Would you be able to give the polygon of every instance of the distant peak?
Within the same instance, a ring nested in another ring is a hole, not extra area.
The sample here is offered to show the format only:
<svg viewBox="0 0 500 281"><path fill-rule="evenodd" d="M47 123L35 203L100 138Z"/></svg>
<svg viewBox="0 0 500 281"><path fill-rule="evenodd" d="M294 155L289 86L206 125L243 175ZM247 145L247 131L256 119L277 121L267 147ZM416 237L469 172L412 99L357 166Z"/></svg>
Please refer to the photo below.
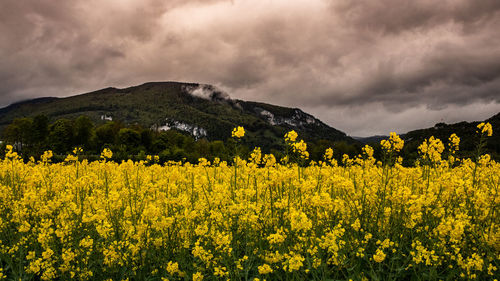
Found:
<svg viewBox="0 0 500 281"><path fill-rule="evenodd" d="M20 106L26 104L33 104L49 102L60 98L54 97L38 97L40 98L28 99L19 101L11 104L4 108L11 107Z"/></svg>
<svg viewBox="0 0 500 281"><path fill-rule="evenodd" d="M196 83L184 82L172 81L154 81L150 82L146 82L137 86L133 86L135 87L154 86L166 86L179 85L183 85L196 86L200 84Z"/></svg>

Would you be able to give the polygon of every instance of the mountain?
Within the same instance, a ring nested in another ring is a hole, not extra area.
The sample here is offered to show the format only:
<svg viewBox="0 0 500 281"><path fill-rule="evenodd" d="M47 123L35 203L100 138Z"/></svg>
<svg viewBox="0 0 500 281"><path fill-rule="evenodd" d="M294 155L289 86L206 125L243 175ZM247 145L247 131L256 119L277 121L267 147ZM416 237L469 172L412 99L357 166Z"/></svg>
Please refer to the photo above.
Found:
<svg viewBox="0 0 500 281"><path fill-rule="evenodd" d="M42 114L53 120L62 118L73 119L81 115L87 115L97 124L103 123L109 120L120 121L126 124L134 124L158 130L176 129L191 134L196 138L219 139L224 140L231 136L232 129L237 126L243 126L247 131L246 142L270 148L276 145L287 131L296 130L300 137L308 141L323 139L331 141L345 141L351 143L357 142L344 133L329 126L314 117L297 108L289 108L263 103L231 99L229 95L213 86L193 83L165 82L151 82L136 86L122 89L112 88L107 88L93 92L62 98L47 97L24 101L0 109L0 130L17 118L30 117Z"/></svg>
<svg viewBox="0 0 500 281"><path fill-rule="evenodd" d="M433 136L439 139L446 145L451 134L455 133L460 139L460 148L458 155L462 157L474 158L479 140L480 135L477 132L477 125L482 122L489 122L493 128L493 136L486 138L486 146L481 153L489 153L495 161L500 161L500 113L499 113L483 121L467 122L462 122L451 124L437 123L434 127L414 130L400 135L405 142L402 154L405 163L411 165L418 157L418 147L424 140ZM352 137L356 140L363 144L367 144L379 149L381 140L388 139L389 136L377 135L368 137Z"/></svg>
<svg viewBox="0 0 500 281"><path fill-rule="evenodd" d="M491 154L494 159L500 159L500 113L499 113L483 121L467 122L461 122L452 124L438 123L433 127L411 131L401 136L405 141L405 150L416 152L418 147L423 141L431 136L438 138L444 142L442 143L447 143L450 135L454 133L461 139L460 146L461 155L467 157L472 157L479 141L479 135L477 132L477 125L482 122L489 122L493 128L493 135L487 138L486 152Z"/></svg>
<svg viewBox="0 0 500 281"><path fill-rule="evenodd" d="M352 137L356 140L363 144L379 143L380 141L388 138L388 136L382 135L374 135L376 136L362 137Z"/></svg>

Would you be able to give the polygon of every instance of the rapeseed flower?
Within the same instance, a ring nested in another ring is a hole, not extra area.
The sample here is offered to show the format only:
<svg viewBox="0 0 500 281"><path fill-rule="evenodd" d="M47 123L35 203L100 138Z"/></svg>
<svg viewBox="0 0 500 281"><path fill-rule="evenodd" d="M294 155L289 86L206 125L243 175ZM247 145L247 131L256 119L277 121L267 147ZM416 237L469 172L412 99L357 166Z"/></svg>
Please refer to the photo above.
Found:
<svg viewBox="0 0 500 281"><path fill-rule="evenodd" d="M286 133L284 137L286 142L295 142L297 137L298 137L298 134L293 130Z"/></svg>
<svg viewBox="0 0 500 281"><path fill-rule="evenodd" d="M112 158L113 153L112 152L110 149L106 148L104 148L102 152L100 157L102 158L100 159L104 159L103 160Z"/></svg>
<svg viewBox="0 0 500 281"><path fill-rule="evenodd" d="M381 249L377 249L375 254L373 255L373 259L375 262L380 263L384 261L386 257L386 255Z"/></svg>
<svg viewBox="0 0 500 281"><path fill-rule="evenodd" d="M387 152L397 152L401 151L404 145L404 140L403 140L394 132L390 132L390 135L388 140L382 140L380 143L383 149Z"/></svg>
<svg viewBox="0 0 500 281"><path fill-rule="evenodd" d="M492 127L490 123L485 123L483 122L479 124L478 125L477 127L480 131L481 129L480 133L485 135L489 137L492 136L493 132Z"/></svg>
<svg viewBox="0 0 500 281"><path fill-rule="evenodd" d="M243 137L245 135L245 131L243 127L239 126L235 128L234 128L232 132L232 137L234 138L238 138L238 139Z"/></svg>
<svg viewBox="0 0 500 281"><path fill-rule="evenodd" d="M478 162L467 159L450 166L450 161L441 161L445 145L437 138L429 138L419 148L422 166L408 167L376 164L371 147L364 146L360 155L353 158L343 156L344 166L333 165L333 150L325 150L324 163L306 162L307 144L291 132L287 138L286 162L279 164L273 154L263 154L258 147L251 152L247 161L237 157L234 165L217 159L201 158L197 164L173 162L157 165L142 161L107 162L113 155L109 149L103 150L101 161L80 161L75 150L68 159L71 163L51 163L52 152L45 152L40 162L23 163L12 146L6 146L6 158L0 161L0 277L10 280L18 276L39 280L116 280L134 280L138 279L175 280L185 279L202 280L251 279L263 275L272 279L312 279L316 278L365 280L368 273L381 280L388 278L409 279L426 274L430 279L437 270L450 280L461 279L493 280L498 275L500 222L495 208L500 202L495 183L499 181L500 165L487 154L477 156ZM397 135L393 134L384 144L385 156L394 162L404 143ZM448 151L458 151L460 140L456 135L450 135ZM490 134L490 130L485 123L480 129L484 137Z"/></svg>

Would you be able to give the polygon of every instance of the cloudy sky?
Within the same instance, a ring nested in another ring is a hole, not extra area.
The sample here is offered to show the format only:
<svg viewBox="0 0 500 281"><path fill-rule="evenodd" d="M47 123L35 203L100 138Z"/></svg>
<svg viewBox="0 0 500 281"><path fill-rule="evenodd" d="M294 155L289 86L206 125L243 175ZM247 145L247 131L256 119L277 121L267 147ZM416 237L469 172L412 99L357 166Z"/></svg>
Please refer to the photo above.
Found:
<svg viewBox="0 0 500 281"><path fill-rule="evenodd" d="M0 0L0 107L17 101L40 96L69 96L110 86L125 87L152 81L181 81L213 84L225 90L234 98L267 102L275 104L302 108L332 126L355 136L365 136L432 126L436 123L481 120L500 112L500 0L382 0L378 1L332 0L249 0L245 1L189 0Z"/></svg>

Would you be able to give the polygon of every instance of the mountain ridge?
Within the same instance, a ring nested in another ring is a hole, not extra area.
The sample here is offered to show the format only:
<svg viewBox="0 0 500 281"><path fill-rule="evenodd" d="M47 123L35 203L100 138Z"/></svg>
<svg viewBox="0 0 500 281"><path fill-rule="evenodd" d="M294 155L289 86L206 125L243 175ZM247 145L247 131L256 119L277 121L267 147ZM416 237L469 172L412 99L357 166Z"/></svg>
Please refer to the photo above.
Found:
<svg viewBox="0 0 500 281"><path fill-rule="evenodd" d="M326 140L332 142L342 141L353 145L370 144L375 146L387 136L380 135L367 137L351 137L298 108L292 108L253 101L245 101L231 98L227 93L211 85L168 81L166 82L147 82L139 85L123 88L109 87L86 93L65 97L45 97L21 101L0 109L0 130L17 118L30 117L40 114L46 115L53 120L61 118L74 119L81 115L87 115L98 125L111 120L124 122L129 125L137 125L159 131L174 129L190 134L196 139L205 138L212 140L224 140L230 137L232 128L243 125L247 131L245 139L246 144L262 147L266 149L278 148L284 134L291 129L296 130L301 138L308 141ZM439 138L445 143L451 133L455 133L462 139L461 150L472 152L477 142L476 126L480 121L468 122L464 121L452 124L438 123L433 127L414 130L400 135L405 141L405 151L414 155L420 143L431 136ZM494 134L488 141L488 150L500 158L500 139L497 131L500 127L500 112L483 121L492 123Z"/></svg>
<svg viewBox="0 0 500 281"><path fill-rule="evenodd" d="M259 102L233 99L225 92L211 85L195 83L169 82L147 82L139 85L123 88L108 87L103 89L77 95L59 98L55 97L44 97L18 102L0 109L0 130L17 118L30 117L42 114L53 120L63 118L74 119L80 115L87 115L97 124L112 120L159 130L175 129L189 133L196 138L206 138L210 140L225 139L231 136L231 130L236 126L244 126L248 132L249 142L258 144L264 142L263 146L273 147L286 132L293 129L297 131L302 138L311 141L322 139L333 141L345 141L351 143L357 143L354 139L298 108L291 108Z"/></svg>
<svg viewBox="0 0 500 281"><path fill-rule="evenodd" d="M493 135L486 139L486 146L482 152L490 154L493 159L500 160L500 113L481 121L472 121L470 122L464 121L448 124L441 122L436 124L432 127L417 129L399 135L405 142L403 149L403 153L407 156L405 160L410 161L417 159L418 155L418 146L426 139L432 136L439 139L446 145L451 134L455 134L461 139L460 146L459 155L465 157L474 158L479 140L480 134L477 133L477 125L482 122L489 122L493 128ZM378 135L369 137L353 137L359 142L377 147L382 139L387 139L389 136Z"/></svg>

